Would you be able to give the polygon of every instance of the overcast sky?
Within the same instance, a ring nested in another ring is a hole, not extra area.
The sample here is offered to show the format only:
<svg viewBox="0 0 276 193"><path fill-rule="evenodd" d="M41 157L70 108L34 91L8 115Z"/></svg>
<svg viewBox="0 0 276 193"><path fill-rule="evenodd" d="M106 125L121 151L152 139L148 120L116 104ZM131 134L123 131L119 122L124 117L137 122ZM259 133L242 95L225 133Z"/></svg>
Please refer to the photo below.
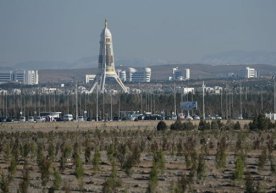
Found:
<svg viewBox="0 0 276 193"><path fill-rule="evenodd" d="M93 57L98 55L100 33L104 26L104 19L107 18L113 38L115 57L160 60L172 62L196 62L206 55L236 50L274 52L276 51L276 0L270 0L183 0L54 0L0 0L0 65L29 61L58 61L73 62L84 57Z"/></svg>

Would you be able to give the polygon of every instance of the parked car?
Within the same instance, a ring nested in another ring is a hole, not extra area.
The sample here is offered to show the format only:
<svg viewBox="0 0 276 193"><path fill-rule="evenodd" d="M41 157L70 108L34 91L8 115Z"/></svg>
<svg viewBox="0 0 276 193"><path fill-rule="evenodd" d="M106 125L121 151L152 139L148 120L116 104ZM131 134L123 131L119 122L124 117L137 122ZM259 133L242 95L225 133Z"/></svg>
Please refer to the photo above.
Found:
<svg viewBox="0 0 276 193"><path fill-rule="evenodd" d="M8 117L6 120L6 122L14 122L15 120L15 118L13 117Z"/></svg>
<svg viewBox="0 0 276 193"><path fill-rule="evenodd" d="M40 116L35 116L34 119L34 121L39 122L44 122L45 120L45 118Z"/></svg>
<svg viewBox="0 0 276 193"><path fill-rule="evenodd" d="M29 116L28 118L28 122L34 122L34 117L33 116Z"/></svg>
<svg viewBox="0 0 276 193"><path fill-rule="evenodd" d="M200 120L200 117L198 115L194 115L193 118L195 120Z"/></svg>
<svg viewBox="0 0 276 193"><path fill-rule="evenodd" d="M72 121L73 119L73 115L71 114L65 114L63 117L63 121Z"/></svg>
<svg viewBox="0 0 276 193"><path fill-rule="evenodd" d="M77 120L80 121L84 121L84 117L82 116L78 116Z"/></svg>
<svg viewBox="0 0 276 193"><path fill-rule="evenodd" d="M25 122L26 121L26 117L24 116L20 116L19 121L21 122Z"/></svg>
<svg viewBox="0 0 276 193"><path fill-rule="evenodd" d="M7 118L5 117L0 117L0 122L6 122Z"/></svg>

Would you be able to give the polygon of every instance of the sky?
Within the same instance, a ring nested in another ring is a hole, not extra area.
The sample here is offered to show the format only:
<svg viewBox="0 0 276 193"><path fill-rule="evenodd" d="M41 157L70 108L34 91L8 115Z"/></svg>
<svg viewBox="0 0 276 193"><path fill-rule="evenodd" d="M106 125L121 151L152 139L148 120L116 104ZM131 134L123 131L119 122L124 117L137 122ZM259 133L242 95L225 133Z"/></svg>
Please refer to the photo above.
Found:
<svg viewBox="0 0 276 193"><path fill-rule="evenodd" d="M162 0L31 0L0 0L0 65L6 65L29 61L52 61L73 62L85 57L96 57L99 52L99 37L106 17L108 24L113 36L114 51L117 58L136 59L146 59L154 62L189 63L199 62L206 56L219 53L236 51L253 52L276 52L276 0L270 0Z"/></svg>

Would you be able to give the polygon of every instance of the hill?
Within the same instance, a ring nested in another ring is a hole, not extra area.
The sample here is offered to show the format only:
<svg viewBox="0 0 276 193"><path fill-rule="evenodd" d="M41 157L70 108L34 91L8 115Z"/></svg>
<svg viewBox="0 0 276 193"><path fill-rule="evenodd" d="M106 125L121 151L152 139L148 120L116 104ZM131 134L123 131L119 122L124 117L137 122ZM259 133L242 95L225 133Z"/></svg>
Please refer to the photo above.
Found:
<svg viewBox="0 0 276 193"><path fill-rule="evenodd" d="M150 66L152 69L152 80L168 80L168 77L171 76L173 66L174 67L179 67L179 69L184 71L185 68L191 68L191 78L194 79L217 78L227 77L229 73L233 73L237 74L247 66L255 68L258 72L260 76L265 77L271 77L276 71L276 66L263 64L247 65L218 65L196 64L169 64L165 65L158 65ZM84 81L85 77L85 74L96 74L97 70L96 68L84 68L82 69L57 69L39 70L39 77L41 83L54 82L66 82L76 80L80 81ZM125 70L128 67L124 67Z"/></svg>

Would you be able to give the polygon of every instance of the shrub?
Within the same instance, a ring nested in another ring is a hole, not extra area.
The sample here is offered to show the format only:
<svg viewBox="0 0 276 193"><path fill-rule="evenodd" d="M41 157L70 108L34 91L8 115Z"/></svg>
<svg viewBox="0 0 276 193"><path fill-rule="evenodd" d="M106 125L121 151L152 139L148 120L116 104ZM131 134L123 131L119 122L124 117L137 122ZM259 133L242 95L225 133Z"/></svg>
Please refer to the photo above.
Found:
<svg viewBox="0 0 276 193"><path fill-rule="evenodd" d="M232 129L236 130L240 130L241 128L239 121L238 121L234 124L234 128Z"/></svg>
<svg viewBox="0 0 276 193"><path fill-rule="evenodd" d="M184 122L183 125L183 129L186 130L191 130L195 128L195 127L191 121L187 121L189 122Z"/></svg>
<svg viewBox="0 0 276 193"><path fill-rule="evenodd" d="M157 125L157 131L162 131L167 130L167 124L163 121L159 121L159 123Z"/></svg>
<svg viewBox="0 0 276 193"><path fill-rule="evenodd" d="M249 129L252 130L265 130L273 128L274 126L270 120L271 119L266 118L263 114L261 114L259 115L253 119L253 122L250 122L249 125Z"/></svg>
<svg viewBox="0 0 276 193"><path fill-rule="evenodd" d="M181 121L180 120L176 120L170 127L171 130L183 130L183 125Z"/></svg>
<svg viewBox="0 0 276 193"><path fill-rule="evenodd" d="M210 123L205 121L206 120L200 120L198 127L198 130L209 130L211 127Z"/></svg>
<svg viewBox="0 0 276 193"><path fill-rule="evenodd" d="M214 129L215 130L219 129L219 126L217 121L216 120L212 120L211 123L211 129Z"/></svg>

